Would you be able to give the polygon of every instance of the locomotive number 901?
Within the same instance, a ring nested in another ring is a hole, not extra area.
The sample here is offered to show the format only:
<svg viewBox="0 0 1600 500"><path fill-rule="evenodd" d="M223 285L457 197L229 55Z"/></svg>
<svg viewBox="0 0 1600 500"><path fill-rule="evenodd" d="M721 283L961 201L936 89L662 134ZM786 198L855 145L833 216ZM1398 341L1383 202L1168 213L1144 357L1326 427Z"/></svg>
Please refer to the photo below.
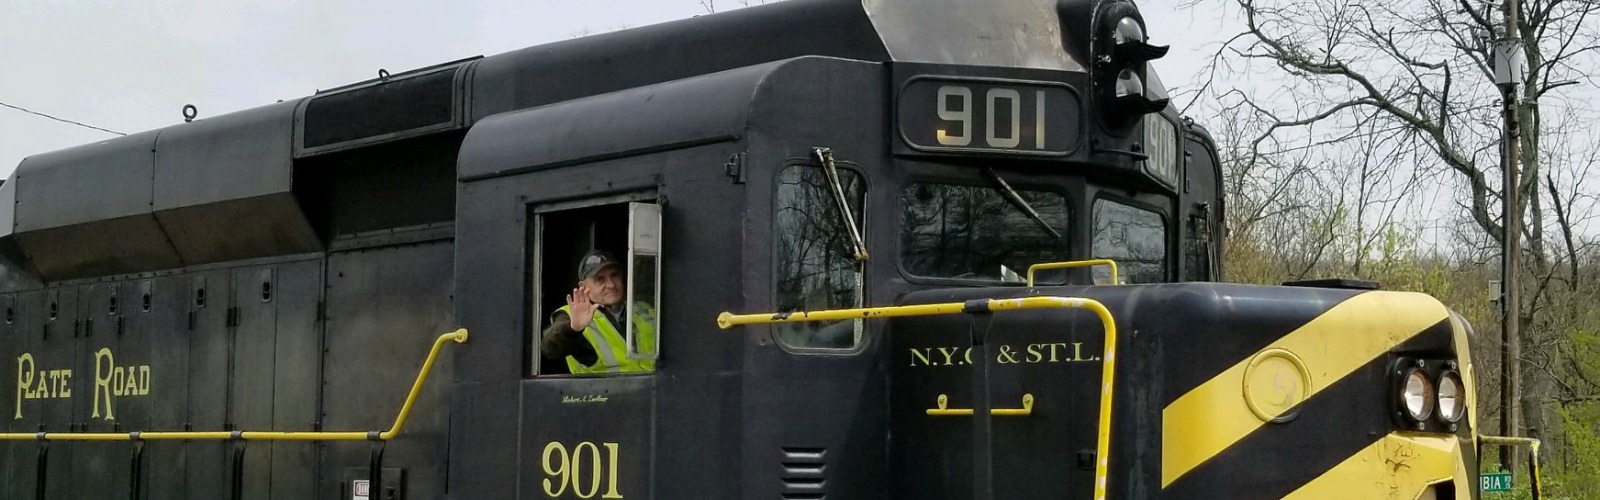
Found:
<svg viewBox="0 0 1600 500"><path fill-rule="evenodd" d="M1080 125L1078 101L1067 86L1047 82L1005 83L986 80L913 79L900 93L898 114L901 136L911 148L927 151L961 151L1040 155L1064 155L1075 149Z"/></svg>

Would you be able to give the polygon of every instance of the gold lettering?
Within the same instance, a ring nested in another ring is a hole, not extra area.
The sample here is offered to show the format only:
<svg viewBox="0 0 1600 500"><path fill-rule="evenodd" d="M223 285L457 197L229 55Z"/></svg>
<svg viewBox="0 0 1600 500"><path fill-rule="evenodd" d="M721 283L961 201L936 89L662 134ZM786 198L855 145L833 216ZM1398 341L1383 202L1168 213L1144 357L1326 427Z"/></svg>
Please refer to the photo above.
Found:
<svg viewBox="0 0 1600 500"><path fill-rule="evenodd" d="M570 452L562 442L550 442L544 447L542 469L546 476L541 482L546 496L552 498L562 497L570 488L577 497L587 499L599 494L602 499L624 499L618 487L620 443L600 443L599 447L593 442L584 441L577 444ZM600 452L600 445L607 450L604 458ZM586 453L581 451L586 448L591 451ZM605 486L602 494L602 481Z"/></svg>
<svg viewBox="0 0 1600 500"><path fill-rule="evenodd" d="M1064 343L1050 343L1052 344L1047 344L1050 350L1049 362L1054 363L1058 362L1058 353L1057 349L1060 347L1064 347L1067 345Z"/></svg>
<svg viewBox="0 0 1600 500"><path fill-rule="evenodd" d="M119 369L119 373L125 373L126 385L123 389L122 393L129 396L136 395L138 389L137 378L137 372L134 367L129 366L123 369Z"/></svg>
<svg viewBox="0 0 1600 500"><path fill-rule="evenodd" d="M59 397L60 391L62 386L61 382L62 370L49 370L50 385L49 389L51 396L49 397Z"/></svg>
<svg viewBox="0 0 1600 500"><path fill-rule="evenodd" d="M910 349L911 357L911 362L910 366L914 367L918 366L918 360L920 360L923 366L933 365L929 358L932 350L927 348L919 349L914 348Z"/></svg>
<svg viewBox="0 0 1600 500"><path fill-rule="evenodd" d="M23 419L21 402L25 399L32 399L32 393L31 389L35 364L32 355L28 353L23 353L18 359L18 368L17 391L15 419L19 420Z"/></svg>
<svg viewBox="0 0 1600 500"><path fill-rule="evenodd" d="M59 398L71 398L71 387L70 383L73 374L72 370L60 370L61 376L60 386L57 392Z"/></svg>
<svg viewBox="0 0 1600 500"><path fill-rule="evenodd" d="M95 375L92 418L100 418L102 402L105 406L105 420L114 420L112 401L113 392L119 389L113 389L112 384L115 370L113 354L109 348L103 348L95 353Z"/></svg>
<svg viewBox="0 0 1600 500"><path fill-rule="evenodd" d="M996 356L996 361L1000 364L1015 364L1020 362L1016 356L1017 353L1013 352L1011 347L1006 345L1001 345Z"/></svg>
<svg viewBox="0 0 1600 500"><path fill-rule="evenodd" d="M1092 347L1087 352L1083 342L1058 342L1050 343L1027 344L1019 348L1009 345L997 345L992 362L1000 364L1025 364L1089 362L1100 361L1100 357L1095 355ZM928 348L910 348L910 366L952 366L973 365L973 347L928 347Z"/></svg>
<svg viewBox="0 0 1600 500"><path fill-rule="evenodd" d="M50 388L47 384L47 380L46 380L48 372L42 370L38 372L38 383L29 398L37 399L50 398L49 394Z"/></svg>
<svg viewBox="0 0 1600 500"><path fill-rule="evenodd" d="M141 365L139 368L139 384L137 394L141 396L148 395L150 388L150 381L151 371L149 365Z"/></svg>

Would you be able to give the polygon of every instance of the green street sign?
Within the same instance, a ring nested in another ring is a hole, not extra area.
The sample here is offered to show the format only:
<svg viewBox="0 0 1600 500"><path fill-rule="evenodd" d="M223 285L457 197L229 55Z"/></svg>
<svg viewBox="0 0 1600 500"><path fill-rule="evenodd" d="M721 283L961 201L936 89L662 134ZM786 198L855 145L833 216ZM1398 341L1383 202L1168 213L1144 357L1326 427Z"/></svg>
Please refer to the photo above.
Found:
<svg viewBox="0 0 1600 500"><path fill-rule="evenodd" d="M1511 490L1513 486L1512 473L1501 472L1503 473L1484 473L1480 474L1480 486L1482 492L1506 492Z"/></svg>

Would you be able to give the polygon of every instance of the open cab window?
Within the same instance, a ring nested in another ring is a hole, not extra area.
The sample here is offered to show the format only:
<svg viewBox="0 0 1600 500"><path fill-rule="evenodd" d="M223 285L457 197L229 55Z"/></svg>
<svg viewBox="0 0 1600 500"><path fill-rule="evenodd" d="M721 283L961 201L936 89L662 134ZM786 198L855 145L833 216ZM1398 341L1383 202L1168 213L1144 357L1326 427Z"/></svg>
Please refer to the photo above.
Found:
<svg viewBox="0 0 1600 500"><path fill-rule="evenodd" d="M661 206L633 201L653 198L652 194L641 194L530 208L528 239L530 354L529 375L622 375L654 372L661 332ZM567 299L585 279L580 275L582 262L594 251L603 251L619 275L613 304L595 311L591 327L579 332L556 328L571 321Z"/></svg>

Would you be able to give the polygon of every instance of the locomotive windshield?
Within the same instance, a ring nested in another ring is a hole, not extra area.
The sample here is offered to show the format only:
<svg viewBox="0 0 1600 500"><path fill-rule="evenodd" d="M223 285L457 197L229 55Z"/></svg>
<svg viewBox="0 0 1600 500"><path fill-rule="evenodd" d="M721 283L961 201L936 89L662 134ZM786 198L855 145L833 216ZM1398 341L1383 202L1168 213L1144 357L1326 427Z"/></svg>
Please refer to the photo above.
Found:
<svg viewBox="0 0 1600 500"><path fill-rule="evenodd" d="M863 293L862 261L854 254L859 247L852 239L851 230L864 227L861 217L865 188L859 174L849 169L835 169L832 180L824 168L806 165L791 165L779 173L775 232L777 239L775 293L780 311L798 311L860 307ZM777 336L786 346L801 348L847 349L859 343L861 333L859 321L836 323L792 323L777 326ZM846 212L851 220L845 224Z"/></svg>
<svg viewBox="0 0 1600 500"><path fill-rule="evenodd" d="M1157 283L1167 281L1166 221L1158 212L1132 204L1102 198L1095 200L1093 208L1091 253L1095 258L1114 259L1121 267L1121 281L1128 283ZM1093 277L1098 284L1109 278L1105 269L1095 268Z"/></svg>
<svg viewBox="0 0 1600 500"><path fill-rule="evenodd" d="M1008 199L1007 189L1001 187L935 183L912 183L902 190L902 262L906 271L916 276L1009 282L1023 282L1028 266L1039 263L1069 260L1069 241L1059 235L1069 234L1069 210L1065 196L1054 192L1023 189L1013 190L1022 203Z"/></svg>

